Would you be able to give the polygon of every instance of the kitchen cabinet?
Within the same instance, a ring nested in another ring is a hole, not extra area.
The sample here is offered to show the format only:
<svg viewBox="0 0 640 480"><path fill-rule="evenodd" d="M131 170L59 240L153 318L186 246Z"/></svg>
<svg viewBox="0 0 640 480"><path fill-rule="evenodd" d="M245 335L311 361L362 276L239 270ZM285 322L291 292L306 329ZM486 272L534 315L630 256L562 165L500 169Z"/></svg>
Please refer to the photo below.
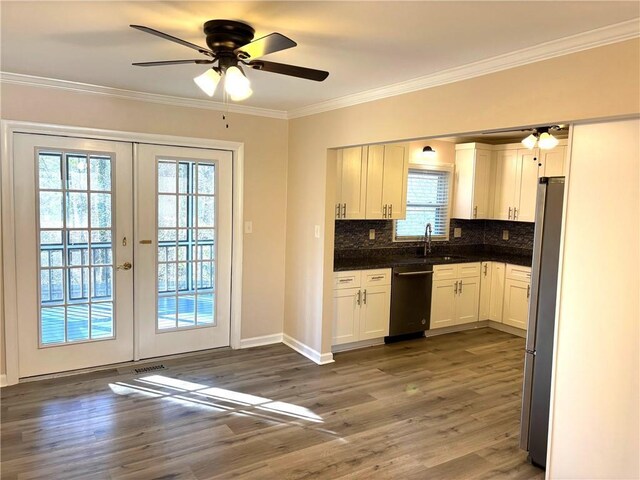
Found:
<svg viewBox="0 0 640 480"><path fill-rule="evenodd" d="M563 145L559 145L549 150L540 150L539 157L539 166L538 173L539 177L565 176L565 170L567 146Z"/></svg>
<svg viewBox="0 0 640 480"><path fill-rule="evenodd" d="M513 265L506 265L505 284L503 306L503 323L523 330L527 328L530 294L531 289L530 285L531 269L528 267L524 267Z"/></svg>
<svg viewBox="0 0 640 480"><path fill-rule="evenodd" d="M480 293L480 274L481 266L479 262L472 263L439 265L434 265L434 279L432 287L432 303L430 329L439 328L478 321Z"/></svg>
<svg viewBox="0 0 640 480"><path fill-rule="evenodd" d="M408 148L404 145L373 145L368 147L367 165L366 200L365 218L370 219L401 219L406 217L406 194L408 171Z"/></svg>
<svg viewBox="0 0 640 480"><path fill-rule="evenodd" d="M493 262L482 262L481 266L480 289L479 312L479 320L485 320L489 319L490 313L492 278L493 269L492 268Z"/></svg>
<svg viewBox="0 0 640 480"><path fill-rule="evenodd" d="M334 274L334 293L333 326L332 345L338 345L383 337L389 335L390 304L391 292L391 269L373 269L371 270L338 272Z"/></svg>
<svg viewBox="0 0 640 480"><path fill-rule="evenodd" d="M400 219L406 216L406 194L408 170L408 146L399 144L363 146L341 149L337 153L335 219Z"/></svg>
<svg viewBox="0 0 640 480"><path fill-rule="evenodd" d="M367 157L368 150L367 147L361 146L337 150L336 202L335 209L337 219L365 219L366 193Z"/></svg>
<svg viewBox="0 0 640 480"><path fill-rule="evenodd" d="M491 146L477 143L456 144L455 170L454 174L453 197L452 218L467 219L482 219L491 218L493 208L493 200L490 194L491 187L492 155Z"/></svg>
<svg viewBox="0 0 640 480"><path fill-rule="evenodd" d="M505 263L491 262L491 289L489 307L489 314L488 319L493 321L502 323L503 304L505 283Z"/></svg>

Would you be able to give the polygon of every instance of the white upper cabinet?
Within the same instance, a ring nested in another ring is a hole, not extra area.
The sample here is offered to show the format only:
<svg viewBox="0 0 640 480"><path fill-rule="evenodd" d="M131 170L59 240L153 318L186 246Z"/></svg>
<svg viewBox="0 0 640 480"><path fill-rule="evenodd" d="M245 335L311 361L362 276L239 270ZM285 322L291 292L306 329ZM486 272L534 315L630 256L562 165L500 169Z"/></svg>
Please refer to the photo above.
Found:
<svg viewBox="0 0 640 480"><path fill-rule="evenodd" d="M408 169L408 148L404 145L373 145L368 147L367 176L366 209L365 219L400 219L405 217L406 203L406 192Z"/></svg>
<svg viewBox="0 0 640 480"><path fill-rule="evenodd" d="M495 197L493 218L500 220L513 220L513 210L516 203L516 196L518 189L518 180L519 164L518 151L513 148L508 150L500 150L496 152L496 161L495 186L494 193Z"/></svg>
<svg viewBox="0 0 640 480"><path fill-rule="evenodd" d="M338 150L337 155L336 202L336 218L345 219L365 219L367 161L367 147L360 147L362 146Z"/></svg>
<svg viewBox="0 0 640 480"><path fill-rule="evenodd" d="M454 179L453 212L451 217L462 219L481 219L492 218L492 202L490 198L490 193L492 152L490 146L477 143L456 144L455 172Z"/></svg>
<svg viewBox="0 0 640 480"><path fill-rule="evenodd" d="M538 183L538 170L539 150L520 149L518 152L520 172L519 193L519 200L516 208L514 205L514 219L518 221L531 222L535 222L535 214L536 198Z"/></svg>
<svg viewBox="0 0 640 480"><path fill-rule="evenodd" d="M384 145L361 146L337 150L337 168L335 214L335 219L400 219L405 217L406 205L406 192L408 168L408 147L404 145L391 144Z"/></svg>
<svg viewBox="0 0 640 480"><path fill-rule="evenodd" d="M565 175L565 164L567 147L564 145L559 145L554 148L549 150L541 150L540 153L539 162L540 166L538 172L540 177L563 176Z"/></svg>

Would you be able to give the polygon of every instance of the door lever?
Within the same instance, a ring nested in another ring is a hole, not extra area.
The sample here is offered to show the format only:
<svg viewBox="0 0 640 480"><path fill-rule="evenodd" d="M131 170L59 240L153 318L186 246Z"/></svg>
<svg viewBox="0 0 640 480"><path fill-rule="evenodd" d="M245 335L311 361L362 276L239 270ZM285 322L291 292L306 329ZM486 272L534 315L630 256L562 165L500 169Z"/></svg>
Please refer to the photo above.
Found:
<svg viewBox="0 0 640 480"><path fill-rule="evenodd" d="M119 270L129 270L132 268L132 264L129 262L125 262L125 263L118 265L117 265L116 269Z"/></svg>

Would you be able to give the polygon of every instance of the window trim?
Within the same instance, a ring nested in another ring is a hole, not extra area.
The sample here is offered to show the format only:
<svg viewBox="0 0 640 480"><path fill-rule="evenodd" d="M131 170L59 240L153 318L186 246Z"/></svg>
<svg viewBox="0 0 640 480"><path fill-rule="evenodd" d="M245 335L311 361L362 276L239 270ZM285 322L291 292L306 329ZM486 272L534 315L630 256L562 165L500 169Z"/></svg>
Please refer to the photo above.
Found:
<svg viewBox="0 0 640 480"><path fill-rule="evenodd" d="M449 241L450 235L450 224L452 207L453 185L454 165L450 164L427 162L423 162L419 163L412 163L408 164L407 177L410 170L423 170L443 172L449 172L448 193L447 217L446 224L446 235L432 236L432 242ZM396 232L396 224L397 220L393 220L393 237L392 241L395 243L413 243L425 240L424 239L424 235L414 236L409 236L397 237Z"/></svg>

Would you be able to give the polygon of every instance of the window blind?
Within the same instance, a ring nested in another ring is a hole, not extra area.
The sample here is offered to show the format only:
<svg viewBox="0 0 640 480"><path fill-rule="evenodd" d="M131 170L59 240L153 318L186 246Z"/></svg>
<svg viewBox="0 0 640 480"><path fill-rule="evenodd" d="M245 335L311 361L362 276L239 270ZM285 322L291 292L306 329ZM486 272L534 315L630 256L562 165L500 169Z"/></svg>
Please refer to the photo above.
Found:
<svg viewBox="0 0 640 480"><path fill-rule="evenodd" d="M395 221L395 237L399 240L406 240L424 236L426 223L432 223L432 238L448 238L449 219L448 215L449 205L449 199L450 171L415 169L409 169L407 188L407 196L406 219Z"/></svg>

